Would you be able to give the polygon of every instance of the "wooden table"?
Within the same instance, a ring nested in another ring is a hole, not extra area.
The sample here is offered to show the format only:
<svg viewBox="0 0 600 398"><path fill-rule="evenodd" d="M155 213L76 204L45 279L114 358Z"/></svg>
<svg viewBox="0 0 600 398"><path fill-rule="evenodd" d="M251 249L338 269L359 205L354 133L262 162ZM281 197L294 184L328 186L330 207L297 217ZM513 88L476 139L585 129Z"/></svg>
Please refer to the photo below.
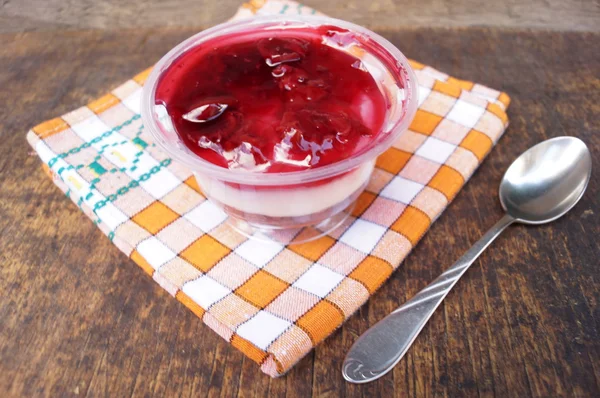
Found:
<svg viewBox="0 0 600 398"><path fill-rule="evenodd" d="M594 0L520 0L500 1L478 0L332 0L302 0L303 5L317 9L326 14L374 28L385 29L420 26L435 27L489 26L519 28L539 28L553 30L600 31L600 8ZM92 28L101 29L113 29L173 26L208 26L231 17L243 0L85 0L69 1L65 7L65 0L2 0L0 4L0 32L11 32L65 30Z"/></svg>
<svg viewBox="0 0 600 398"><path fill-rule="evenodd" d="M426 285L478 239L502 215L496 191L503 172L516 156L533 144L553 136L576 135L590 146L596 168L600 167L600 34L475 28L469 29L400 29L379 31L411 57L454 75L481 82L509 93L514 99L509 111L511 124L505 136L456 199L396 273L362 309L283 378L273 380L262 374L256 365L216 335L119 252L41 171L40 162L24 139L30 126L73 109L110 89L158 59L175 44L199 29L162 29L54 31L0 35L0 339L0 390L3 396L209 396L213 397L314 396L515 396L600 396L600 273L599 254L600 173L596 170L584 199L565 217L550 225L538 227L513 226L487 250L444 302L402 362L388 375L371 384L360 386L344 383L340 371L343 356L359 334Z"/></svg>

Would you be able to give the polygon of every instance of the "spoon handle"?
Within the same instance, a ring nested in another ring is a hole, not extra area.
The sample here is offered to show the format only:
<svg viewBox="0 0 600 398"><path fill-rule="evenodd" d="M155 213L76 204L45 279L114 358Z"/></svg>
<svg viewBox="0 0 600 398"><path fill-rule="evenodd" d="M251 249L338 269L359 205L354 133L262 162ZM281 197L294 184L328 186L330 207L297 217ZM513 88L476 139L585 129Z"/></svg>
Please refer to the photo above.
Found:
<svg viewBox="0 0 600 398"><path fill-rule="evenodd" d="M389 371L398 363L444 298L469 267L498 235L508 226L516 220L512 216L505 215L453 265L427 286L408 301L362 334L350 349L344 361L342 372L345 379L350 382L357 383L366 383L379 378Z"/></svg>

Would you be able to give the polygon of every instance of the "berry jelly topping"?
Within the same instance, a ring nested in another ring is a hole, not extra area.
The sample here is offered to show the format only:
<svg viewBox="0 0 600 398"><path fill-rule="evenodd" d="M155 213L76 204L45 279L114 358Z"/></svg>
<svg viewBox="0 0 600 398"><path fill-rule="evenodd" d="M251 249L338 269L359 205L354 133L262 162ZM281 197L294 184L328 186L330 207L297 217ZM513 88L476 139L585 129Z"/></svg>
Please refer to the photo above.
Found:
<svg viewBox="0 0 600 398"><path fill-rule="evenodd" d="M161 77L156 92L156 103L165 106L175 128L187 147L205 160L226 168L262 172L283 172L301 170L323 166L348 158L364 149L379 132L386 116L387 104L375 80L360 59L342 50L355 42L353 33L332 27L322 27L317 29L296 28L274 31L251 32L209 39L175 60Z"/></svg>

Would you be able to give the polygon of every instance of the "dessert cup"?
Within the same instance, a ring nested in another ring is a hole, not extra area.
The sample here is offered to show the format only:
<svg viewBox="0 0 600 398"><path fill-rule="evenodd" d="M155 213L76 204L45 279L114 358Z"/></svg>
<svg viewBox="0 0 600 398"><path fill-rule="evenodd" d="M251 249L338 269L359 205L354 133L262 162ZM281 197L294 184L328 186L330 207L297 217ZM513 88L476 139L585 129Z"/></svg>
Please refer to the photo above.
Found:
<svg viewBox="0 0 600 398"><path fill-rule="evenodd" d="M384 38L360 26L332 18L317 16L273 17L269 16L222 24L195 35L175 47L156 64L144 86L142 100L142 120L157 144L175 160L184 164L192 170L200 188L207 198L224 210L229 216L228 222L241 233L260 239L276 236L294 236L303 227L311 227L312 233L303 235L302 241L315 239L337 227L348 217L355 201L368 184L377 156L389 148L408 127L414 116L417 106L417 86L414 74L407 60L401 52ZM375 80L386 101L387 109L382 129L374 134L365 148L338 162L300 171L265 173L225 168L205 160L186 147L175 129L164 105L156 102L155 94L161 77L173 62L204 42L222 35L253 34L263 31L272 33L279 30L318 28L324 26L332 26L352 33L353 40L339 45L338 50L347 52L358 58Z"/></svg>

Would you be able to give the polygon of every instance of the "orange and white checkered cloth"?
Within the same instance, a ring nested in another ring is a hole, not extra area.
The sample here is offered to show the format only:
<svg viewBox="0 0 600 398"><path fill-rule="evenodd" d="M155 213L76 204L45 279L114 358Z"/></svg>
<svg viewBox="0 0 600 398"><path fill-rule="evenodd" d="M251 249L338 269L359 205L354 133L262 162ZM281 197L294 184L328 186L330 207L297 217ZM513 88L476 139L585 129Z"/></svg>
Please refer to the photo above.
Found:
<svg viewBox="0 0 600 398"><path fill-rule="evenodd" d="M453 78L428 66L412 61L419 83L419 109L411 126L389 150L379 157L370 183L359 199L353 214L341 228L313 242L291 246L276 242L264 243L241 236L225 223L226 215L203 196L189 170L169 158L155 146L139 119L141 88L149 71L144 72L88 105L34 127L27 135L27 139L54 177L55 183L89 216L117 247L134 261L168 292L190 309L211 328L258 364L271 377L283 374L356 311L399 265L468 179L505 130L509 97L505 94L478 84ZM260 14L315 14L314 10L290 1L251 1L238 11L237 18Z"/></svg>

